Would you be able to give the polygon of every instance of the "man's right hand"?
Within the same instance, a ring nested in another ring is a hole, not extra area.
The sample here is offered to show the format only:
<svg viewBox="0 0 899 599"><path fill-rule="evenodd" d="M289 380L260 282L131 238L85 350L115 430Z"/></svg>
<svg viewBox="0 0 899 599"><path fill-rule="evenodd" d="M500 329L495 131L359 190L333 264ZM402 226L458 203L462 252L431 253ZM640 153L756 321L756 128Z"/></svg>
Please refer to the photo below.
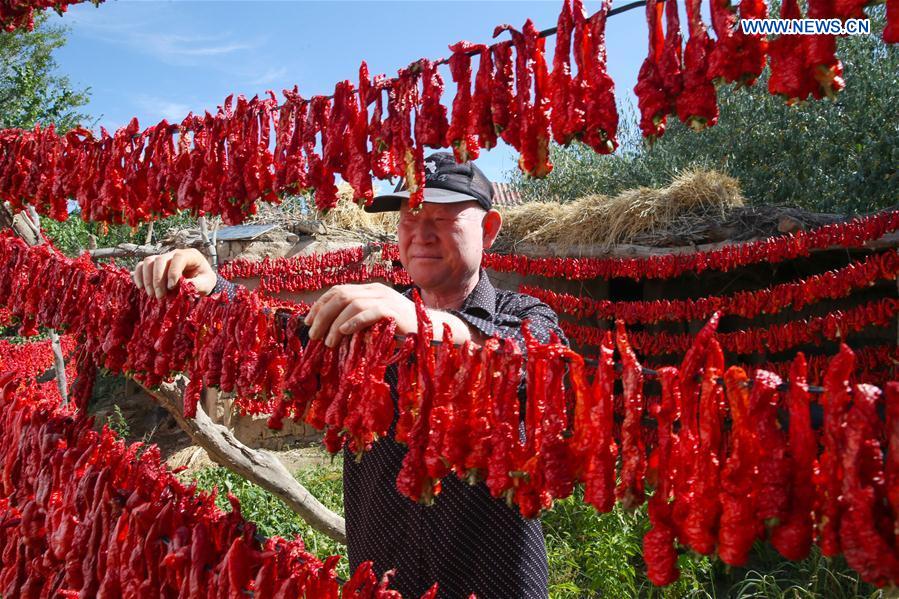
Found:
<svg viewBox="0 0 899 599"><path fill-rule="evenodd" d="M132 279L138 288L159 299L163 298L177 283L181 276L194 285L198 293L202 295L208 295L214 288L217 280L216 274L204 256L196 249L178 249L159 255L147 257L138 264L132 274Z"/></svg>

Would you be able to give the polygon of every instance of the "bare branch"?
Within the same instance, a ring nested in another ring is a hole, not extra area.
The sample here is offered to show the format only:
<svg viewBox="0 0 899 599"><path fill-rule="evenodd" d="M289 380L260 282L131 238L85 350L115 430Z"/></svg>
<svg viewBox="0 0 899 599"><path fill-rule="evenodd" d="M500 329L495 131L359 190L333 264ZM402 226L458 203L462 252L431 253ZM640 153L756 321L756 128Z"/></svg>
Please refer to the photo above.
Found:
<svg viewBox="0 0 899 599"><path fill-rule="evenodd" d="M134 257L143 258L164 253L166 250L158 245L140 245L128 243L123 243L114 247L94 249L89 250L90 254L93 259L126 257Z"/></svg>
<svg viewBox="0 0 899 599"><path fill-rule="evenodd" d="M51 346L54 358L55 371L58 389L63 404L68 404L67 381L65 367L65 362L60 341L59 336L55 329L50 329ZM28 225L36 237L34 243L29 239L25 241L31 245L43 245L46 241L40 230L40 217L33 206L29 204L27 207L27 214L23 213L22 218Z"/></svg>
<svg viewBox="0 0 899 599"><path fill-rule="evenodd" d="M174 416L179 425L191 438L195 444L205 449L212 460L270 492L281 499L313 528L341 543L346 543L345 520L324 506L292 476L278 459L264 450L256 450L246 447L226 428L213 422L199 405L194 419L186 419L183 415L183 405L182 400L186 383L185 377L179 375L172 384L164 382L156 389L150 389L138 384Z"/></svg>
<svg viewBox="0 0 899 599"><path fill-rule="evenodd" d="M53 352L57 385L63 404L67 404L68 402L66 369L59 335L53 328L50 331L51 344Z"/></svg>

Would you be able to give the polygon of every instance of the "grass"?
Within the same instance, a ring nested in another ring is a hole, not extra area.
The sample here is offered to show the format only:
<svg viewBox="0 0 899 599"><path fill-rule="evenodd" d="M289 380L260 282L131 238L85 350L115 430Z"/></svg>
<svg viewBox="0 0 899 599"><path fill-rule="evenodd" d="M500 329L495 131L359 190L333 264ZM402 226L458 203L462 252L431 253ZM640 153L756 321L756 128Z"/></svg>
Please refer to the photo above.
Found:
<svg viewBox="0 0 899 599"><path fill-rule="evenodd" d="M787 562L766 544L758 543L746 568L732 568L715 559L686 552L679 557L680 580L666 588L653 587L646 578L642 555L642 538L649 526L645 506L631 513L617 507L609 514L600 514L583 502L579 490L576 495L557 503L542 519L549 560L550 599L584 599L598 597L621 597L728 599L846 599L859 597L882 599L888 595L862 582L841 558L824 558L816 549L806 561ZM257 523L262 534L289 537L300 534L311 552L320 557L346 553L346 548L310 528L278 499L254 485L222 468L211 468L199 472L197 479L200 488L229 490L240 499L244 516ZM330 465L309 468L297 474L297 479L328 507L338 513L343 514L342 462L339 457ZM339 563L338 573L343 579L349 575L346 558ZM218 500L222 509L229 509L223 492Z"/></svg>

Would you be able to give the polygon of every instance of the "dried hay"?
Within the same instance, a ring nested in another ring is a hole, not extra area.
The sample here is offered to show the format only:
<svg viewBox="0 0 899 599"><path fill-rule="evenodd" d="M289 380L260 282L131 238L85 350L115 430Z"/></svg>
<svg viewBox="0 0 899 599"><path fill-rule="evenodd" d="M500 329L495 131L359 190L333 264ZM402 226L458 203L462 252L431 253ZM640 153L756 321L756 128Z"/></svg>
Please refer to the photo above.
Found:
<svg viewBox="0 0 899 599"><path fill-rule="evenodd" d="M362 207L352 201L353 192L351 187L347 184L341 184L338 188L338 195L339 199L336 207L323 216L317 211L316 216L327 228L335 228L353 231L364 231L380 235L394 236L397 229L399 213L395 212L369 213L364 211Z"/></svg>
<svg viewBox="0 0 899 599"><path fill-rule="evenodd" d="M510 209L500 208L503 219L501 234L504 237L508 236L513 238L517 241L532 241L538 243L541 237L541 232L545 226L565 218L567 211L566 205L556 202L537 201L528 202Z"/></svg>
<svg viewBox="0 0 899 599"><path fill-rule="evenodd" d="M591 245L605 247L631 242L637 238L650 243L653 237L665 238L674 227L681 229L702 225L712 219L722 219L729 210L744 205L738 182L734 179L716 171L686 171L674 179L668 187L660 189L643 187L625 191L612 198L601 195L590 195L569 203L537 202L510 209L503 213L504 222L502 234L507 243L513 244L523 241L539 244L553 244L563 246Z"/></svg>
<svg viewBox="0 0 899 599"><path fill-rule="evenodd" d="M369 214L352 201L352 188L347 184L343 183L338 186L338 202L336 207L324 215L316 209L312 198L304 196L293 196L276 205L262 204L259 208L259 212L249 221L256 224L267 223L276 223L289 230L299 233L317 236L342 237L366 241L395 239L399 213L393 212Z"/></svg>

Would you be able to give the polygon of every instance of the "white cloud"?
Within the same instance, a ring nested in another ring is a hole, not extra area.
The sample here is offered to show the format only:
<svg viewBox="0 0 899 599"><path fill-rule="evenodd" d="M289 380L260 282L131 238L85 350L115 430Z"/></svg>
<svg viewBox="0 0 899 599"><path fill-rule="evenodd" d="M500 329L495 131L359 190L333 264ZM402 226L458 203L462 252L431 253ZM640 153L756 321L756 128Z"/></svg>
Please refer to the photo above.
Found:
<svg viewBox="0 0 899 599"><path fill-rule="evenodd" d="M169 100L167 99L145 94L137 94L132 98L133 102L143 113L145 119L148 119L147 124L155 123L164 118L170 122L180 122L191 110L190 106L182 102Z"/></svg>
<svg viewBox="0 0 899 599"><path fill-rule="evenodd" d="M171 26L145 14L117 14L115 19L83 14L78 14L77 29L94 39L117 45L125 46L137 52L152 56L167 64L191 66L204 63L206 59L230 55L259 47L259 41L235 40L230 32L220 32L212 34L201 34L194 32L173 31Z"/></svg>
<svg viewBox="0 0 899 599"><path fill-rule="evenodd" d="M288 73L288 69L285 67L273 68L275 67L269 67L264 72L255 74L255 76L249 74L248 84L252 86L265 86L274 83L287 77Z"/></svg>
<svg viewBox="0 0 899 599"><path fill-rule="evenodd" d="M254 44L243 42L235 42L228 40L226 36L201 36L164 33L131 33L128 42L134 48L141 49L162 59L176 60L215 56L220 56L253 48Z"/></svg>

